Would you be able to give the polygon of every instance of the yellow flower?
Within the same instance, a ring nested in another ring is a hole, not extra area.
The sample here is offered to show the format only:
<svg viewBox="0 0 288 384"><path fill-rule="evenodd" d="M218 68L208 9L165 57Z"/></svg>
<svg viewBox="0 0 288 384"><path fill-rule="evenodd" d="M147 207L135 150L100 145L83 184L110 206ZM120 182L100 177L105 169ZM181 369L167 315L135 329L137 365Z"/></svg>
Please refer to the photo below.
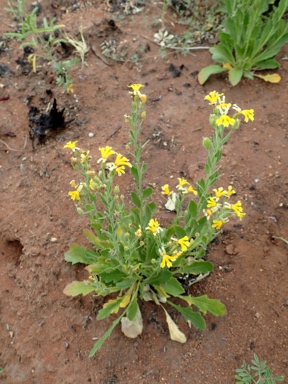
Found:
<svg viewBox="0 0 288 384"><path fill-rule="evenodd" d="M73 94L74 93L73 84L71 84L73 83L69 84L66 90L67 93L72 93Z"/></svg>
<svg viewBox="0 0 288 384"><path fill-rule="evenodd" d="M117 154L116 159L114 163L116 167L125 166L132 167L132 166L127 158L118 153Z"/></svg>
<svg viewBox="0 0 288 384"><path fill-rule="evenodd" d="M220 99L218 98L222 96L225 94L219 94L218 92L214 91L210 92L207 96L205 96L204 100L208 100L210 105L216 104L218 99Z"/></svg>
<svg viewBox="0 0 288 384"><path fill-rule="evenodd" d="M112 155L115 154L115 151L111 149L113 148L109 146L105 146L107 147L103 147L99 148L99 150L101 154L101 158L99 159L98 159L97 163L103 162L104 164L108 158Z"/></svg>
<svg viewBox="0 0 288 384"><path fill-rule="evenodd" d="M213 220L212 225L212 227L217 228L215 229L220 230L223 224L229 221L227 218L223 218L222 220Z"/></svg>
<svg viewBox="0 0 288 384"><path fill-rule="evenodd" d="M170 256L165 253L163 253L162 256L162 261L160 265L161 268L164 268L166 265L169 269L172 265L172 261L176 260L177 258L177 256Z"/></svg>
<svg viewBox="0 0 288 384"><path fill-rule="evenodd" d="M181 246L181 250L182 252L186 251L190 244L189 239L188 241L188 236L184 236L184 237L178 240L177 241L180 246Z"/></svg>
<svg viewBox="0 0 288 384"><path fill-rule="evenodd" d="M209 209L204 209L203 211L205 216L207 217L207 220L209 220L213 213L213 211Z"/></svg>
<svg viewBox="0 0 288 384"><path fill-rule="evenodd" d="M229 197L234 194L236 193L236 191L232 189L234 188L230 185L229 187L228 185L228 190L226 191L224 191L224 195L227 197Z"/></svg>
<svg viewBox="0 0 288 384"><path fill-rule="evenodd" d="M71 197L72 200L80 200L80 194L78 190L74 190L76 191L71 191L67 194Z"/></svg>
<svg viewBox="0 0 288 384"><path fill-rule="evenodd" d="M225 207L233 210L238 217L239 217L241 221L242 219L246 214L243 211L242 205L240 200L239 200L234 204L230 204L226 202L225 205Z"/></svg>
<svg viewBox="0 0 288 384"><path fill-rule="evenodd" d="M171 193L169 187L168 183L167 185L166 183L165 185L161 187L162 191L161 193L164 195L170 195Z"/></svg>
<svg viewBox="0 0 288 384"><path fill-rule="evenodd" d="M221 103L219 104L218 104L216 108L219 109L221 109L225 110L230 108L231 107L231 103Z"/></svg>
<svg viewBox="0 0 288 384"><path fill-rule="evenodd" d="M224 195L225 195L226 190L225 192L223 189L223 187L221 187L217 189L213 189L216 199L218 199Z"/></svg>
<svg viewBox="0 0 288 384"><path fill-rule="evenodd" d="M160 226L159 221L158 223L157 219L151 219L148 224L148 227L146 227L146 230L152 231L153 235L155 235L161 231L163 229Z"/></svg>
<svg viewBox="0 0 288 384"><path fill-rule="evenodd" d="M215 197L211 197L209 198L208 198L207 202L207 206L208 208L212 208L217 206L217 201Z"/></svg>
<svg viewBox="0 0 288 384"><path fill-rule="evenodd" d="M248 110L242 110L240 113L245 117L244 121L247 123L249 120L250 119L252 121L254 121L254 110L252 109Z"/></svg>
<svg viewBox="0 0 288 384"><path fill-rule="evenodd" d="M125 174L125 167L123 166L118 167L116 169L116 173L117 171L118 176L122 176L120 175Z"/></svg>
<svg viewBox="0 0 288 384"><path fill-rule="evenodd" d="M143 86L144 88L144 85L140 84L133 84L127 87L132 88L132 89L136 95Z"/></svg>
<svg viewBox="0 0 288 384"><path fill-rule="evenodd" d="M188 184L189 185L188 181L187 180L182 178L178 178L178 180L179 184L178 184L177 188L183 187L183 186Z"/></svg>
<svg viewBox="0 0 288 384"><path fill-rule="evenodd" d="M218 126L223 125L224 127L228 127L229 125L233 126L235 123L235 119L230 117L230 116L227 115L223 115L217 119L216 122L216 123Z"/></svg>
<svg viewBox="0 0 288 384"><path fill-rule="evenodd" d="M198 192L196 190L195 191L191 185L190 185L187 190L187 192L190 192L194 194L194 195L198 195Z"/></svg>
<svg viewBox="0 0 288 384"><path fill-rule="evenodd" d="M81 163L84 163L88 160L90 152L89 149L87 152L81 153L80 158Z"/></svg>
<svg viewBox="0 0 288 384"><path fill-rule="evenodd" d="M76 148L76 145L77 141L72 142L70 141L66 143L63 148L73 149L71 150L74 151L74 150L79 148Z"/></svg>

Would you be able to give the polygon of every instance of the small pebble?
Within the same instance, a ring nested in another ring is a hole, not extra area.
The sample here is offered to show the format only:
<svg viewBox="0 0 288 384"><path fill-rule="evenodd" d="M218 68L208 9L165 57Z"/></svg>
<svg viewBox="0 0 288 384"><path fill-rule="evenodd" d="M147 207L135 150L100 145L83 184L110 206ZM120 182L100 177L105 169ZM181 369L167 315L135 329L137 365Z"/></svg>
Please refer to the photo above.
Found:
<svg viewBox="0 0 288 384"><path fill-rule="evenodd" d="M90 138L94 137L94 133L90 132L88 135L89 139Z"/></svg>
<svg viewBox="0 0 288 384"><path fill-rule="evenodd" d="M55 237L53 237L49 240L53 243L57 242L57 238Z"/></svg>

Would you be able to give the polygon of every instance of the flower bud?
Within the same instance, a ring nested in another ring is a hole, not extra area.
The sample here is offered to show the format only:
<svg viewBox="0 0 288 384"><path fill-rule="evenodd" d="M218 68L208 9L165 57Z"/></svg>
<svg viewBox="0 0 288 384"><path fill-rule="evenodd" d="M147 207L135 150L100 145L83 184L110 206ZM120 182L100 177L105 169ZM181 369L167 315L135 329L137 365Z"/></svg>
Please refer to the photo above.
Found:
<svg viewBox="0 0 288 384"><path fill-rule="evenodd" d="M236 117L234 125L232 127L232 131L237 130L239 128L240 124L240 120L237 118Z"/></svg>
<svg viewBox="0 0 288 384"><path fill-rule="evenodd" d="M85 213L82 208L78 207L76 207L77 213L80 214L85 214Z"/></svg>
<svg viewBox="0 0 288 384"><path fill-rule="evenodd" d="M88 177L92 178L96 175L95 171L91 170L93 171L90 170L86 172L87 176L90 176Z"/></svg>
<svg viewBox="0 0 288 384"><path fill-rule="evenodd" d="M120 190L119 186L117 184L114 188L114 194L117 195L119 194Z"/></svg>
<svg viewBox="0 0 288 384"><path fill-rule="evenodd" d="M204 137L202 143L204 147L208 150L212 147L212 143L210 139L208 137Z"/></svg>
<svg viewBox="0 0 288 384"><path fill-rule="evenodd" d="M214 127L216 123L217 117L215 114L210 114L209 121L210 124Z"/></svg>
<svg viewBox="0 0 288 384"><path fill-rule="evenodd" d="M146 111L143 111L141 114L141 118L143 121L146 117Z"/></svg>
<svg viewBox="0 0 288 384"><path fill-rule="evenodd" d="M77 165L78 160L76 159L78 158L72 157L71 160L71 165L73 166Z"/></svg>
<svg viewBox="0 0 288 384"><path fill-rule="evenodd" d="M141 94L139 91L139 97L142 103L145 104L147 99L147 96L145 94Z"/></svg>

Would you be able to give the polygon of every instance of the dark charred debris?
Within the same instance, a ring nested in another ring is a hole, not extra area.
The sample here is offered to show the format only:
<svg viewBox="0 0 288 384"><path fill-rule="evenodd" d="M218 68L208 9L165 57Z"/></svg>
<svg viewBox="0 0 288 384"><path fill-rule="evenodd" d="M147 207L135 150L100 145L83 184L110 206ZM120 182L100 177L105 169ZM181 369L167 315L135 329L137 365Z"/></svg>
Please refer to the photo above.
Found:
<svg viewBox="0 0 288 384"><path fill-rule="evenodd" d="M74 119L66 121L64 115L65 108L58 110L57 106L57 102L55 98L54 99L53 106L49 112L45 114L41 113L37 107L31 106L28 113L29 125L29 136L32 142L33 149L35 149L35 140L37 145L45 145L47 138L55 135L66 128Z"/></svg>

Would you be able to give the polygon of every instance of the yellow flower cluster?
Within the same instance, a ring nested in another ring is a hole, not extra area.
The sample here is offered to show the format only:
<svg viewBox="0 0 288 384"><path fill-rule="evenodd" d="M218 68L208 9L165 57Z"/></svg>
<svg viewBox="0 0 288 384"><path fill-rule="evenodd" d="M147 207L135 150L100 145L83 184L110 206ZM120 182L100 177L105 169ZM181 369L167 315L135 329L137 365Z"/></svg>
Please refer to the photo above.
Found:
<svg viewBox="0 0 288 384"><path fill-rule="evenodd" d="M212 215L223 207L223 215L226 209L227 214L227 209L231 211L238 216L241 221L245 214L243 211L242 205L240 199L236 204L231 204L226 201L224 203L224 207L218 200L223 197L230 198L236 192L231 185L225 190L221 187L217 189L213 189L214 196L210 196L207 200L207 206L204 210L204 214L206 215L209 220ZM229 221L227 217L221 217L212 221L212 227L216 228L216 229L220 230L223 224Z"/></svg>
<svg viewBox="0 0 288 384"><path fill-rule="evenodd" d="M178 178L178 185L175 187L177 188L179 192L184 193L182 194L192 193L197 196L197 192L186 179L180 178ZM172 190L171 192L168 184L166 184L161 187L162 191L161 193L164 195L168 195L169 196L174 193L173 192Z"/></svg>
<svg viewBox="0 0 288 384"><path fill-rule="evenodd" d="M132 92L128 92L132 95L133 101L135 97L139 97L139 98L143 104L146 103L147 97L146 95L141 93L140 90L140 89L145 86L141 84L133 84L129 86L128 87L132 89Z"/></svg>
<svg viewBox="0 0 288 384"><path fill-rule="evenodd" d="M206 95L204 99L208 101L210 105L215 105L216 109L220 112L220 115L216 121L216 125L219 126L223 125L224 127L235 126L237 118L240 114L244 116L244 121L247 123L249 120L254 121L254 110L252 109L247 110L243 110L234 103L233 108L236 112L233 117L228 116L231 105L230 103L226 103L224 94L222 92L221 94L215 91L213 91Z"/></svg>

